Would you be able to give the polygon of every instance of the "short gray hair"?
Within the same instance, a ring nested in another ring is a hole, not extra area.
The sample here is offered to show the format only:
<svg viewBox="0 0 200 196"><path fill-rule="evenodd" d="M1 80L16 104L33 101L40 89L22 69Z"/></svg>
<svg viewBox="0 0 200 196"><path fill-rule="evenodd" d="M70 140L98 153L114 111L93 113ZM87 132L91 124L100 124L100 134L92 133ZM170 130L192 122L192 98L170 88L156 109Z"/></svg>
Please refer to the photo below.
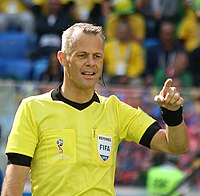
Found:
<svg viewBox="0 0 200 196"><path fill-rule="evenodd" d="M104 44L105 42L105 37L103 29L101 26L96 26L92 24L88 23L76 23L70 27L63 32L62 37L62 43L61 50L64 52L69 53L71 49L72 48L75 41L76 41L76 37L72 35L77 29L80 32L82 32L89 35L97 35L99 34L102 38Z"/></svg>

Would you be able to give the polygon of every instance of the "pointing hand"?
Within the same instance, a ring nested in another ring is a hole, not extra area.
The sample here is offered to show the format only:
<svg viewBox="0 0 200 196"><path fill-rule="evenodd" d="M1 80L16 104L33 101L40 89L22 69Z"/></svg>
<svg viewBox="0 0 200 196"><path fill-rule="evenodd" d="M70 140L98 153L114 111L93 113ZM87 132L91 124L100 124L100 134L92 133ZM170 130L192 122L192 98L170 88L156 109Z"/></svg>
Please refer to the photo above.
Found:
<svg viewBox="0 0 200 196"><path fill-rule="evenodd" d="M170 78L166 80L162 89L159 94L154 97L154 101L160 106L172 111L175 111L179 109L182 104L183 106L184 101L183 97L181 97L180 93L175 89L177 88L172 86L173 80Z"/></svg>

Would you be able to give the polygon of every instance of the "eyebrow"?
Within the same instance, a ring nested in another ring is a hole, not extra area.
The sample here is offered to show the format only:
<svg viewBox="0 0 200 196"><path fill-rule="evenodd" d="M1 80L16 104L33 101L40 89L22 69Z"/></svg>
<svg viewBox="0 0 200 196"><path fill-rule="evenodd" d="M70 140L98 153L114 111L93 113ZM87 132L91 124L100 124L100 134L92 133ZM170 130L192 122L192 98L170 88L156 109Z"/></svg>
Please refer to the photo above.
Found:
<svg viewBox="0 0 200 196"><path fill-rule="evenodd" d="M75 53L80 54L78 53L83 53L90 54L89 52L83 51L78 51ZM104 56L103 55L103 53L101 52L95 52L91 54L95 54L96 54Z"/></svg>

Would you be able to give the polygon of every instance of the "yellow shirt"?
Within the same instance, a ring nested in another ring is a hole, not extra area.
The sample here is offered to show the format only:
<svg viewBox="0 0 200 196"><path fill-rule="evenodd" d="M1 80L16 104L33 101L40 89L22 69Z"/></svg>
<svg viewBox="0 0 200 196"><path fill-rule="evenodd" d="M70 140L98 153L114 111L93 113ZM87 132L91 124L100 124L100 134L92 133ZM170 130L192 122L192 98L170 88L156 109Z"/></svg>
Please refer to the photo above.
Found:
<svg viewBox="0 0 200 196"><path fill-rule="evenodd" d="M111 196L115 195L114 186L114 176L115 172L117 151L119 143L123 140L139 142L146 129L156 121L139 109L134 108L120 101L114 95L107 98L98 95L100 103L94 102L89 106L83 110L79 110L61 101L52 100L51 96L51 92L45 94L24 99L18 109L8 141L6 153L10 152L22 154L32 157L31 168L31 183L33 196L76 196L80 195L95 196Z"/></svg>
<svg viewBox="0 0 200 196"><path fill-rule="evenodd" d="M118 42L116 39L109 41L106 42L105 47L104 58L105 62L106 72L108 76L115 76L119 74L118 67L118 65L119 67L121 62L126 63L126 71L124 71L128 77L139 77L143 72L145 68L144 56L144 52L142 47L138 42L134 41L127 43Z"/></svg>
<svg viewBox="0 0 200 196"><path fill-rule="evenodd" d="M27 11L27 7L23 4L21 0L1 0L0 5L0 12L8 13L17 14L15 13L20 13L26 11Z"/></svg>
<svg viewBox="0 0 200 196"><path fill-rule="evenodd" d="M134 34L134 38L139 41L143 41L144 40L146 35L145 32L145 20L142 15L135 13L128 16L130 25ZM106 21L105 26L105 33L107 40L112 40L110 39L116 38L116 31L117 25L119 21L119 16L112 14L110 15L109 15Z"/></svg>
<svg viewBox="0 0 200 196"><path fill-rule="evenodd" d="M89 13L93 7L95 3L100 3L103 1L101 0L74 0L74 2L75 2L78 14L78 17L83 15L83 16L87 17ZM49 3L45 0L33 0L33 2L35 5L39 5L43 7L44 12L46 12L47 8L47 3ZM61 4L66 4L70 2L70 0L60 0Z"/></svg>
<svg viewBox="0 0 200 196"><path fill-rule="evenodd" d="M193 10L188 10L188 12L186 16L180 23L178 29L177 35L179 39L184 40L184 46L186 50L190 52L195 49L195 48L199 46L200 42L200 27L196 18L195 14Z"/></svg>

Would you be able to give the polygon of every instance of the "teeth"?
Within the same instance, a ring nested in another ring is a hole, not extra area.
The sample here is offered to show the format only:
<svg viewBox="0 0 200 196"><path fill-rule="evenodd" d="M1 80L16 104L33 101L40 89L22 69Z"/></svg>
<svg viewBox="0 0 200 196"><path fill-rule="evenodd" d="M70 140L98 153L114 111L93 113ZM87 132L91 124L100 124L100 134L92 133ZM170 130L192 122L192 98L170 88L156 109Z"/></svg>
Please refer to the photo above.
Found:
<svg viewBox="0 0 200 196"><path fill-rule="evenodd" d="M87 75L93 75L94 73L85 72L82 74Z"/></svg>

